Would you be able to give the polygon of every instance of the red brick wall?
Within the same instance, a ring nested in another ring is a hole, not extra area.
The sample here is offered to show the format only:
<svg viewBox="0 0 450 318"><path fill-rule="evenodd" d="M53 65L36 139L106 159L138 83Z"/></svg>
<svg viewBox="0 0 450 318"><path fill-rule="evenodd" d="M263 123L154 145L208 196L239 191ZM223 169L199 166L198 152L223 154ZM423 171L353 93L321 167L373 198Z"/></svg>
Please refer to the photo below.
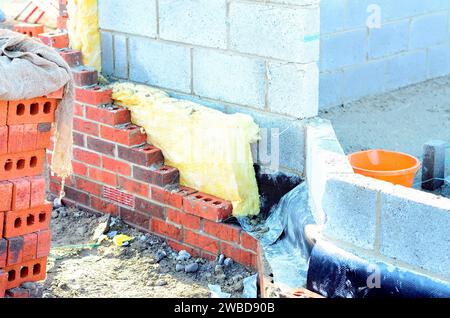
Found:
<svg viewBox="0 0 450 318"><path fill-rule="evenodd" d="M165 166L162 151L146 143L147 137L140 128L130 123L130 115L129 111L112 103L110 90L97 84L98 78L96 70L79 66L81 59L78 52L67 50L61 50L61 55L74 67L73 72L76 85L76 101L74 105L74 175L66 182L64 203L83 209L107 213L120 217L127 223L144 231L151 232L167 239L169 244L176 250L184 249L196 255L212 259L221 253L247 266L256 267L256 241L237 226L221 222L232 214L232 203L179 185L179 171L173 167ZM50 190L56 195L60 192L61 180L51 176ZM47 159L51 160L51 148Z"/></svg>

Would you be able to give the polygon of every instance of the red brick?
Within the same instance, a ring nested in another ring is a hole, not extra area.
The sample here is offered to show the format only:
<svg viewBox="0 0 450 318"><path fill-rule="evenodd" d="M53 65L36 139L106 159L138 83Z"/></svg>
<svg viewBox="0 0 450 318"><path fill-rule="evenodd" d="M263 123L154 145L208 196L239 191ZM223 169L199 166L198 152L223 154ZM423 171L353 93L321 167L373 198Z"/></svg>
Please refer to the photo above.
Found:
<svg viewBox="0 0 450 318"><path fill-rule="evenodd" d="M8 242L6 239L0 238L0 270L6 266L8 246ZM0 213L0 215L3 215L3 213ZM3 224L2 222L2 226L3 228Z"/></svg>
<svg viewBox="0 0 450 318"><path fill-rule="evenodd" d="M258 241L253 237L247 233L243 231L242 230L241 237L241 245L245 248L252 251L256 252L258 247Z"/></svg>
<svg viewBox="0 0 450 318"><path fill-rule="evenodd" d="M143 229L144 230L148 230L150 227L150 223L151 217L147 215L122 207L120 207L120 215L123 220L127 223L132 225Z"/></svg>
<svg viewBox="0 0 450 318"><path fill-rule="evenodd" d="M45 44L51 47L60 49L63 48L67 48L69 45L69 38L67 32L63 32L53 31L52 32L42 33L38 36L41 41Z"/></svg>
<svg viewBox="0 0 450 318"><path fill-rule="evenodd" d="M75 85L81 87L86 86L90 86L98 84L98 71L93 68L88 67L84 66L79 66L79 67L72 69L72 73Z"/></svg>
<svg viewBox="0 0 450 318"><path fill-rule="evenodd" d="M8 102L6 101L1 101L0 99L0 126L2 126L6 125L7 121L8 106Z"/></svg>
<svg viewBox="0 0 450 318"><path fill-rule="evenodd" d="M143 168L139 166L133 166L133 178L137 180L149 183L151 182L152 174L152 170L150 169Z"/></svg>
<svg viewBox="0 0 450 318"><path fill-rule="evenodd" d="M150 196L152 200L165 204L167 204L169 195L170 194L169 190L164 189L159 187L154 186L152 187L151 188L151 192Z"/></svg>
<svg viewBox="0 0 450 318"><path fill-rule="evenodd" d="M201 249L217 255L219 251L219 244L218 240L209 237L204 235L193 232L189 230L185 229L184 232L184 242L190 245L192 245Z"/></svg>
<svg viewBox="0 0 450 318"><path fill-rule="evenodd" d="M0 204L0 212L8 211L11 210L12 202L13 185L11 182L5 181L1 181L0 184L0 199L1 197ZM0 230L2 229L3 222L0 222ZM0 219L3 214L0 213ZM0 238L2 235L1 236L2 231L0 231Z"/></svg>
<svg viewBox="0 0 450 318"><path fill-rule="evenodd" d="M100 182L105 183L112 186L117 186L118 184L117 179L117 175L113 173L99 169L91 167L89 169L89 177Z"/></svg>
<svg viewBox="0 0 450 318"><path fill-rule="evenodd" d="M52 132L51 127L52 129L52 124L50 123L39 123L37 126L36 148L37 149L41 149L50 148Z"/></svg>
<svg viewBox="0 0 450 318"><path fill-rule="evenodd" d="M38 133L37 128L38 130L38 124L24 124L23 136L22 145L22 151L31 151L36 149L37 141Z"/></svg>
<svg viewBox="0 0 450 318"><path fill-rule="evenodd" d="M65 194L67 198L72 200L85 206L89 206L90 204L90 196L87 194L70 187L66 186L64 189Z"/></svg>
<svg viewBox="0 0 450 318"><path fill-rule="evenodd" d="M7 123L8 125L29 124L34 124L43 123L54 122L55 117L55 113L58 103L57 99L52 99L42 97L38 98L23 100L8 101L8 112Z"/></svg>
<svg viewBox="0 0 450 318"><path fill-rule="evenodd" d="M0 154L6 154L8 151L8 145L9 127L7 126L0 126ZM1 113L1 108L0 110ZM1 104L0 106L1 107Z"/></svg>
<svg viewBox="0 0 450 318"><path fill-rule="evenodd" d="M97 86L93 87L87 87L83 88L77 87L75 89L75 98L77 102L85 103L91 105L101 105L110 104L112 101L112 90L104 87Z"/></svg>
<svg viewBox="0 0 450 318"><path fill-rule="evenodd" d="M22 236L18 236L16 237L8 238L7 240L8 244L8 248L6 265L9 266L21 263L22 262L23 244L23 238Z"/></svg>
<svg viewBox="0 0 450 318"><path fill-rule="evenodd" d="M240 248L224 242L221 242L221 253L225 255L226 257L230 257L231 258L239 263L252 268L255 269L256 267L256 254L252 252L244 250Z"/></svg>
<svg viewBox="0 0 450 318"><path fill-rule="evenodd" d="M9 298L16 298L23 299L30 298L30 290L22 287L15 287L17 288L13 288L6 290L6 296Z"/></svg>
<svg viewBox="0 0 450 318"><path fill-rule="evenodd" d="M4 233L4 238L9 238L18 236L38 231L49 227L51 216L51 204L47 203L39 207L34 208L25 210L15 211L11 211L5 212Z"/></svg>
<svg viewBox="0 0 450 318"><path fill-rule="evenodd" d="M78 177L76 179L76 185L77 189L86 192L90 194L93 194L97 196L101 196L103 189L101 185L96 183L89 180Z"/></svg>
<svg viewBox="0 0 450 318"><path fill-rule="evenodd" d="M5 295L6 287L8 278L8 274L1 269L0 270L0 298L3 298Z"/></svg>
<svg viewBox="0 0 450 318"><path fill-rule="evenodd" d="M87 176L88 168L84 163L80 163L75 161L72 161L72 162L73 171L76 175Z"/></svg>
<svg viewBox="0 0 450 318"><path fill-rule="evenodd" d="M148 215L154 216L161 219L165 219L165 209L164 207L153 202L136 197L135 200L135 209Z"/></svg>
<svg viewBox="0 0 450 318"><path fill-rule="evenodd" d="M118 146L118 157L125 160L141 166L150 167L154 165L159 165L163 163L164 159L161 150L157 148L150 145L140 146L142 147L133 148Z"/></svg>
<svg viewBox="0 0 450 318"><path fill-rule="evenodd" d="M96 123L91 122L78 118L75 117L73 120L73 129L80 132L98 137L99 135L99 125Z"/></svg>
<svg viewBox="0 0 450 318"><path fill-rule="evenodd" d="M74 148L73 151L74 159L83 163L90 164L88 165L100 166L100 155L93 152L88 151L78 148Z"/></svg>
<svg viewBox="0 0 450 318"><path fill-rule="evenodd" d="M204 193L199 192L190 195L183 198L183 210L189 214L193 214L206 219L217 222L225 219L231 215L232 211L232 206L231 202L223 200L214 196L209 195Z"/></svg>
<svg viewBox="0 0 450 318"><path fill-rule="evenodd" d="M165 166L165 165L151 171L151 183L157 185L161 187L165 187L171 185L178 185L179 183L179 177L180 177L178 169L174 168L175 167Z"/></svg>
<svg viewBox="0 0 450 318"><path fill-rule="evenodd" d="M65 48L60 50L60 55L66 62L69 66L73 67L80 66L82 63L82 55L80 51L76 51L68 48Z"/></svg>
<svg viewBox="0 0 450 318"><path fill-rule="evenodd" d="M26 262L31 260L36 259L38 242L38 234L36 233L31 233L23 235L23 245L22 258L22 262Z"/></svg>
<svg viewBox="0 0 450 318"><path fill-rule="evenodd" d="M127 163L103 156L102 158L103 168L110 171L118 173L125 176L130 176L131 174L131 166Z"/></svg>
<svg viewBox="0 0 450 318"><path fill-rule="evenodd" d="M110 106L112 107L106 108L86 106L86 118L98 122L108 125L113 126L125 124L130 123L131 119L130 111L115 105Z"/></svg>
<svg viewBox="0 0 450 318"><path fill-rule="evenodd" d="M31 37L37 37L39 34L44 33L44 26L41 24L21 23L14 25L14 31L28 36Z"/></svg>
<svg viewBox="0 0 450 318"><path fill-rule="evenodd" d="M173 209L169 208L167 211L168 215L168 220L183 226L186 228L197 230L200 230L201 225L200 218L192 215L187 214L183 212Z"/></svg>
<svg viewBox="0 0 450 318"><path fill-rule="evenodd" d="M25 125L22 124L18 125L11 125L9 126L8 147L8 153L18 153L22 151L22 146L24 130L24 126Z"/></svg>
<svg viewBox="0 0 450 318"><path fill-rule="evenodd" d="M87 139L87 147L92 150L96 152L97 152L111 156L115 156L115 151L116 145L112 143L104 141L104 140L93 138L88 136Z"/></svg>
<svg viewBox="0 0 450 318"><path fill-rule="evenodd" d="M41 281L45 279L46 275L46 268L47 258L46 257L34 260L11 266L6 267L4 271L8 273L8 278L6 286L7 289L15 288L19 286L24 282L32 282Z"/></svg>
<svg viewBox="0 0 450 318"><path fill-rule="evenodd" d="M114 215L114 216L118 215L119 211L118 207L117 205L93 196L91 196L91 208L92 208L97 211L108 214Z"/></svg>
<svg viewBox="0 0 450 318"><path fill-rule="evenodd" d="M86 117L84 116L85 110L84 112L85 107L84 105L76 102L74 102L74 108L73 106L74 115L80 117Z"/></svg>
<svg viewBox="0 0 450 318"><path fill-rule="evenodd" d="M38 232L37 233L37 248L36 255L37 253L37 258L47 257L50 253L51 243L51 233L50 229L46 229Z"/></svg>
<svg viewBox="0 0 450 318"><path fill-rule="evenodd" d="M85 147L85 141L84 134L75 132L73 132L73 141L74 145L81 147Z"/></svg>
<svg viewBox="0 0 450 318"><path fill-rule="evenodd" d="M30 208L30 199L31 189L30 180L27 178L23 178L19 179L10 180L13 185L12 204L11 210L22 210Z"/></svg>
<svg viewBox="0 0 450 318"><path fill-rule="evenodd" d="M239 226L214 222L208 220L204 220L203 229L204 232L221 239L222 240L239 243L240 239L240 235L241 229Z"/></svg>
<svg viewBox="0 0 450 318"><path fill-rule="evenodd" d="M135 125L130 124L124 127L111 127L102 125L100 129L100 134L103 139L109 140L123 145L130 146L134 146L139 145L145 143L147 138L146 134L141 132L141 128Z"/></svg>
<svg viewBox="0 0 450 318"><path fill-rule="evenodd" d="M183 197L184 197L197 192L197 190L188 187L182 186L177 190L169 191L169 193L166 204L176 208L178 209L182 209L183 207Z"/></svg>
<svg viewBox="0 0 450 318"><path fill-rule="evenodd" d="M157 234L169 237L175 239L179 241L181 240L181 228L171 225L161 220L154 218L151 221L151 231Z"/></svg>
<svg viewBox="0 0 450 318"><path fill-rule="evenodd" d="M29 178L30 184L30 207L36 207L41 205L44 204L46 195L45 196L46 186L45 178L42 176L37 176L35 177L31 177Z"/></svg>
<svg viewBox="0 0 450 318"><path fill-rule="evenodd" d="M144 197L148 197L149 195L149 187L147 184L136 181L120 176L119 177L119 186L126 191L130 193Z"/></svg>
<svg viewBox="0 0 450 318"><path fill-rule="evenodd" d="M8 154L0 155L0 181L28 176L34 176L43 174L45 155L45 150L41 149L43 150L39 150L28 152L24 152L13 154Z"/></svg>

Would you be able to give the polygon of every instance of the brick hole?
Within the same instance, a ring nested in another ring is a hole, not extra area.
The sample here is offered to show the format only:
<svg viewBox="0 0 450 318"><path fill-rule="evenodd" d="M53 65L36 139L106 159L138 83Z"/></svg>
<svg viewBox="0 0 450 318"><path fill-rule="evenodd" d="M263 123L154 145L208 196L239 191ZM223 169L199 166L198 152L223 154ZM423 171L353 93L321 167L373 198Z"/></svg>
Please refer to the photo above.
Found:
<svg viewBox="0 0 450 318"><path fill-rule="evenodd" d="M20 273L20 277L22 278L26 278L29 274L29 269L26 265L25 267L21 268Z"/></svg>
<svg viewBox="0 0 450 318"><path fill-rule="evenodd" d="M146 146L145 146L141 149L144 151L149 151L153 149L154 148L150 145Z"/></svg>
<svg viewBox="0 0 450 318"><path fill-rule="evenodd" d="M33 267L33 275L39 275L41 272L41 265L39 264L34 264Z"/></svg>
<svg viewBox="0 0 450 318"><path fill-rule="evenodd" d="M200 199L204 198L203 197L202 195L196 195L195 198Z"/></svg>
<svg viewBox="0 0 450 318"><path fill-rule="evenodd" d="M38 157L35 156L31 157L30 162L30 167L33 168L37 166L37 158Z"/></svg>
<svg viewBox="0 0 450 318"><path fill-rule="evenodd" d="M17 105L16 111L16 115L20 116L24 115L25 111L25 105L22 103L21 103Z"/></svg>
<svg viewBox="0 0 450 318"><path fill-rule="evenodd" d="M34 215L30 214L31 215L28 215L26 220L27 222L27 226L30 226L34 224L35 222L35 220Z"/></svg>
<svg viewBox="0 0 450 318"><path fill-rule="evenodd" d="M7 171L8 171L12 170L13 166L13 162L11 160L7 160L9 161L5 162L4 170Z"/></svg>
<svg viewBox="0 0 450 318"><path fill-rule="evenodd" d="M160 171L167 171L170 169L166 167L162 167L161 166Z"/></svg>
<svg viewBox="0 0 450 318"><path fill-rule="evenodd" d="M97 91L101 90L102 89L98 86L96 86L92 88L92 90Z"/></svg>
<svg viewBox="0 0 450 318"><path fill-rule="evenodd" d="M8 281L10 282L15 280L16 278L16 271L14 270L10 270L8 273Z"/></svg>
<svg viewBox="0 0 450 318"><path fill-rule="evenodd" d="M212 202L213 205L219 205L223 202L217 201Z"/></svg>
<svg viewBox="0 0 450 318"><path fill-rule="evenodd" d="M45 114L49 114L51 111L51 102L46 102L45 104L44 102L43 111Z"/></svg>
<svg viewBox="0 0 450 318"><path fill-rule="evenodd" d="M202 200L205 202L209 202L213 200L210 198L206 198Z"/></svg>
<svg viewBox="0 0 450 318"><path fill-rule="evenodd" d="M30 115L37 115L39 112L39 104L37 103L32 103L30 106Z"/></svg>
<svg viewBox="0 0 450 318"><path fill-rule="evenodd" d="M16 168L17 170L21 170L25 168L25 160L23 159L21 159L17 161Z"/></svg>
<svg viewBox="0 0 450 318"><path fill-rule="evenodd" d="M14 228L20 228L22 224L22 221L20 217L19 217L15 219L14 224Z"/></svg>
<svg viewBox="0 0 450 318"><path fill-rule="evenodd" d="M38 219L39 217L39 222L42 223L46 221L46 213L40 213Z"/></svg>

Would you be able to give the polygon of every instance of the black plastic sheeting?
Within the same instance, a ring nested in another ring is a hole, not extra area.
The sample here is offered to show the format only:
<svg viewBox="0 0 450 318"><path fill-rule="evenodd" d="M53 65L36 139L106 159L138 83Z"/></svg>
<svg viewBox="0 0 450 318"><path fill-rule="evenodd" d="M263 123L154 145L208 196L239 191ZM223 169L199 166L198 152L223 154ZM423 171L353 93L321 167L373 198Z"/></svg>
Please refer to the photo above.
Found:
<svg viewBox="0 0 450 318"><path fill-rule="evenodd" d="M314 221L309 209L308 198L308 192L306 186L306 181L297 186L281 198L278 204L272 207L264 225L269 230L264 233L259 233L251 232L252 227L247 218L241 218L239 221L243 229L259 240L263 247L266 258L270 265L274 276L274 281L293 288L297 288L306 285L307 272L308 268L309 249L304 236L304 226L308 224L313 224Z"/></svg>
<svg viewBox="0 0 450 318"><path fill-rule="evenodd" d="M311 253L309 265L307 284L307 288L329 298L446 298L450 297L450 284L410 271L406 270L378 261L372 263L339 248L329 243L322 242L315 245Z"/></svg>

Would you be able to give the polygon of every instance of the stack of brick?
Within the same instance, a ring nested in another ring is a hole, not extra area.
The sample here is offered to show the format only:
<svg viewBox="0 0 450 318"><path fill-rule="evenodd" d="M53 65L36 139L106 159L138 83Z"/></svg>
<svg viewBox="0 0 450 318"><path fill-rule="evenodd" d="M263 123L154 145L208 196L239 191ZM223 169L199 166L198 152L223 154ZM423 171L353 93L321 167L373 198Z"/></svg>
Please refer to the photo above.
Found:
<svg viewBox="0 0 450 318"><path fill-rule="evenodd" d="M45 279L47 257L50 251L51 233L49 228L52 205L45 200L45 179L43 175L46 148L50 146L51 130L55 111L59 101L52 98L43 97L25 100L11 101L0 101L0 250L0 297L23 297L29 295L29 290L20 288L22 283L40 281Z"/></svg>

